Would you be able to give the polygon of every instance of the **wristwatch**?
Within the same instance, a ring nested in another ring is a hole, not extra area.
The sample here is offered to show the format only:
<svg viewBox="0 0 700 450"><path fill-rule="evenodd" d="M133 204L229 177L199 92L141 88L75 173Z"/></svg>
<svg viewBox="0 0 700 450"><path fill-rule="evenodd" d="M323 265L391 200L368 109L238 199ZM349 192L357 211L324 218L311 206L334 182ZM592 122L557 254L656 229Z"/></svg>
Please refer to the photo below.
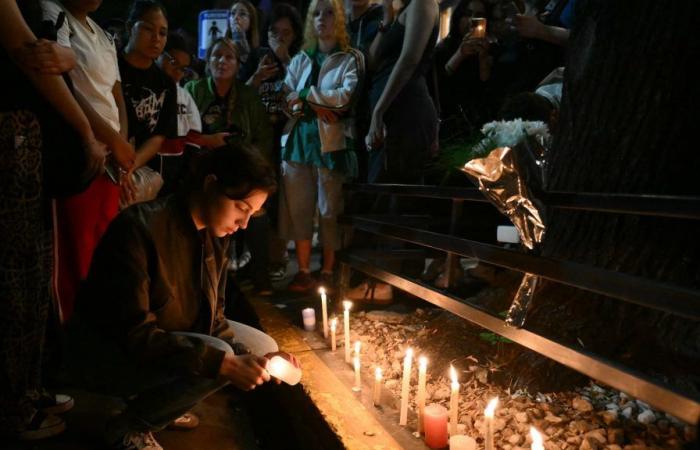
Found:
<svg viewBox="0 0 700 450"><path fill-rule="evenodd" d="M383 20L379 22L378 32L384 33L387 32L391 25L391 23L387 24L385 24Z"/></svg>

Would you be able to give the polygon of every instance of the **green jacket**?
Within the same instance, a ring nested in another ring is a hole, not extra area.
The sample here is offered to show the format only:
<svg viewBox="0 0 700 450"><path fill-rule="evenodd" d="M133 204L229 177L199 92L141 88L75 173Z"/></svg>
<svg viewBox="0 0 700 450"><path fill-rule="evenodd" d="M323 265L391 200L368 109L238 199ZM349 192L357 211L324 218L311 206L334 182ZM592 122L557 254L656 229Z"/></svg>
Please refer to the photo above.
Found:
<svg viewBox="0 0 700 450"><path fill-rule="evenodd" d="M242 82L236 81L229 96L227 120L225 124L222 124L221 129L214 129L213 132L223 132L233 129L240 130L243 134L242 139L244 143L255 146L268 160L272 161L273 142L274 138L273 130L261 99L255 90ZM186 83L185 88L192 96L201 114L206 111L216 98L214 82L210 76L205 79L195 80Z"/></svg>

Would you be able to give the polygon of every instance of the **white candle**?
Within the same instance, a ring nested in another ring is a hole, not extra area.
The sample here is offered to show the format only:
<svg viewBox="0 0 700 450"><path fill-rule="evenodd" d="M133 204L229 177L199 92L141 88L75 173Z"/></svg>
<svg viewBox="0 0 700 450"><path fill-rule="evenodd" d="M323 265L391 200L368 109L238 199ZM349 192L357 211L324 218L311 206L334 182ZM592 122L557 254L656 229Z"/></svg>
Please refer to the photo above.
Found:
<svg viewBox="0 0 700 450"><path fill-rule="evenodd" d="M270 375L290 385L295 385L300 381L302 373L300 368L296 367L285 359L279 356L273 356L268 362L266 368Z"/></svg>
<svg viewBox="0 0 700 450"><path fill-rule="evenodd" d="M315 327L315 310L312 308L306 308L302 310L303 323L305 331L313 331Z"/></svg>
<svg viewBox="0 0 700 450"><path fill-rule="evenodd" d="M345 355L345 359L346 363L351 363L350 336L349 311L352 306L352 302L347 300L343 301L344 311L344 335Z"/></svg>
<svg viewBox="0 0 700 450"><path fill-rule="evenodd" d="M332 352L336 352L336 334L337 322L337 318L333 318L331 321L331 326L330 324L331 332L331 346Z"/></svg>
<svg viewBox="0 0 700 450"><path fill-rule="evenodd" d="M476 450L476 441L472 438L468 436L464 435L454 435L449 437L449 450Z"/></svg>
<svg viewBox="0 0 700 450"><path fill-rule="evenodd" d="M425 407L426 395L426 378L427 366L428 360L424 355L419 358L419 368L418 385L417 398L418 420L418 425L417 430L420 434L424 431L423 416Z"/></svg>
<svg viewBox="0 0 700 450"><path fill-rule="evenodd" d="M328 339L328 323L327 302L327 298L326 291L324 287L320 287L319 292L321 297L322 309L322 315L323 331L324 339Z"/></svg>
<svg viewBox="0 0 700 450"><path fill-rule="evenodd" d="M361 344L361 340L360 342L359 340L355 342L354 347L354 356L360 357Z"/></svg>
<svg viewBox="0 0 700 450"><path fill-rule="evenodd" d="M382 371L380 367L375 368L375 378L373 394L373 406L379 406L381 398L382 380Z"/></svg>
<svg viewBox="0 0 700 450"><path fill-rule="evenodd" d="M494 422L495 410L499 401L497 397L490 400L484 412L485 418L486 433L485 438L485 450L494 450Z"/></svg>
<svg viewBox="0 0 700 450"><path fill-rule="evenodd" d="M451 387L450 406L450 410L449 435L457 435L457 429L459 406L459 386L458 380L457 373L454 367L451 364L450 369Z"/></svg>
<svg viewBox="0 0 700 450"><path fill-rule="evenodd" d="M399 425L404 426L407 424L408 404L409 398L410 378L412 362L413 350L408 347L404 360L402 385L401 396L400 419Z"/></svg>
<svg viewBox="0 0 700 450"><path fill-rule="evenodd" d="M361 378L360 369L361 367L359 354L356 354L353 359L353 362L355 374L355 384L352 390L357 392L361 391Z"/></svg>
<svg viewBox="0 0 700 450"><path fill-rule="evenodd" d="M531 450L544 450L543 439L542 435L541 434L536 428L531 426L530 429L530 434L532 439Z"/></svg>

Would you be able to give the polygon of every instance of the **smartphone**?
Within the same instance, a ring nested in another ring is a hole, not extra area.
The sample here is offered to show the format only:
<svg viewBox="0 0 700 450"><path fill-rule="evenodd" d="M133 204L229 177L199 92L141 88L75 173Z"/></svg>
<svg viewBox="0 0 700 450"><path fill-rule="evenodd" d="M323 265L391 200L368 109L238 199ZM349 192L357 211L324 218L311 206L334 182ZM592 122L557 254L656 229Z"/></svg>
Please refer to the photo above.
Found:
<svg viewBox="0 0 700 450"><path fill-rule="evenodd" d="M120 184L120 171L115 162L110 158L108 158L105 163L105 172L108 177L113 184L118 185Z"/></svg>
<svg viewBox="0 0 700 450"><path fill-rule="evenodd" d="M477 38L486 38L487 22L486 18L471 18L472 30L472 37Z"/></svg>

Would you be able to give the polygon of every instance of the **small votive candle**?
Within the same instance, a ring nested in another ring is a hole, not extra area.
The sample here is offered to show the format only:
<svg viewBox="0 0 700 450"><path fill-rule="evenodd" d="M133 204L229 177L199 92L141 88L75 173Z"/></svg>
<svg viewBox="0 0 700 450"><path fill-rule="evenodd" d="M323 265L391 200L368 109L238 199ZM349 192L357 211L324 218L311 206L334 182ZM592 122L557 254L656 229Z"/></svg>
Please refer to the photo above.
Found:
<svg viewBox="0 0 700 450"><path fill-rule="evenodd" d="M449 450L476 450L476 441L472 438L468 436L464 435L455 435L449 437Z"/></svg>
<svg viewBox="0 0 700 450"><path fill-rule="evenodd" d="M380 367L376 367L375 372L375 378L373 394L373 406L379 406L381 401L382 381L382 371Z"/></svg>
<svg viewBox="0 0 700 450"><path fill-rule="evenodd" d="M302 310L302 316L304 328L307 331L314 331L316 322L315 315L315 310L312 308L306 308Z"/></svg>
<svg viewBox="0 0 700 450"><path fill-rule="evenodd" d="M425 442L428 447L432 449L440 449L446 447L448 444L448 412L446 408L438 404L431 404L425 407L423 417L425 437Z"/></svg>

